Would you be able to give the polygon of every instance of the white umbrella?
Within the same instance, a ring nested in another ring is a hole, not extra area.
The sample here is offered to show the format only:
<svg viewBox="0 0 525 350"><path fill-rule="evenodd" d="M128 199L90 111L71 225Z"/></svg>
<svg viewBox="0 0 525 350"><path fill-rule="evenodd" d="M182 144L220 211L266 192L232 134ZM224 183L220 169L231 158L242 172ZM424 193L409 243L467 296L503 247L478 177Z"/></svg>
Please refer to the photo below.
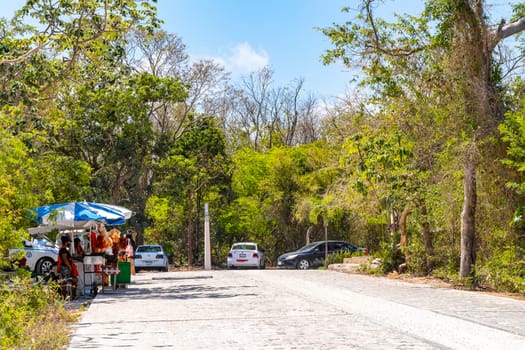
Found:
<svg viewBox="0 0 525 350"><path fill-rule="evenodd" d="M93 207L102 207L102 208L111 210L123 215L126 220L131 218L131 217L135 215L135 212L131 211L131 210L121 206L110 204L103 203L89 202L85 202L89 205Z"/></svg>

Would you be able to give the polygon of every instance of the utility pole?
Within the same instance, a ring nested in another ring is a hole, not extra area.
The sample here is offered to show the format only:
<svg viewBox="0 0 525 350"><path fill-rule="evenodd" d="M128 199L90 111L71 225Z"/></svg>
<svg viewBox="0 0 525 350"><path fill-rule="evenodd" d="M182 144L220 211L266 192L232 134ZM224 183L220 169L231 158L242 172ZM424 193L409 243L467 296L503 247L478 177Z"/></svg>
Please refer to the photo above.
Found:
<svg viewBox="0 0 525 350"><path fill-rule="evenodd" d="M205 215L204 230L204 248L205 252L204 261L204 269L207 270L211 270L211 254L210 235L209 222L208 203L206 202L204 206Z"/></svg>

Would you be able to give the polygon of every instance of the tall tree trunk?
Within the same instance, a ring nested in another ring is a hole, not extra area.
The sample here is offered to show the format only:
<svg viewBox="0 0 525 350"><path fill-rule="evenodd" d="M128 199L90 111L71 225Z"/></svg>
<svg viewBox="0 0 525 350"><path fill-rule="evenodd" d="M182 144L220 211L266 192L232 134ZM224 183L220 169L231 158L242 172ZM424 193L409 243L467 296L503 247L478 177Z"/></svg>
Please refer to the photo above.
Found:
<svg viewBox="0 0 525 350"><path fill-rule="evenodd" d="M306 244L307 246L310 242L310 237L312 229L312 226L309 225L307 230L306 233L305 242L306 240Z"/></svg>
<svg viewBox="0 0 525 350"><path fill-rule="evenodd" d="M475 251L476 236L475 221L475 213L477 201L476 188L476 159L478 155L476 142L496 132L498 123L497 105L493 95L494 91L491 80L490 68L492 53L498 43L502 40L525 30L525 18L520 18L514 22L507 24L503 22L496 28L491 30L485 22L487 17L484 12L484 2L476 0L454 0L455 4L460 11L458 25L459 33L463 35L461 45L462 50L458 50L458 56L463 64L458 72L460 77L462 72L466 72L467 82L464 104L466 108L467 115L476 121L473 130L473 139L466 155L463 184L464 188L464 201L461 219L461 246L460 277L464 278L472 274L476 256Z"/></svg>
<svg viewBox="0 0 525 350"><path fill-rule="evenodd" d="M433 252L432 235L430 227L430 223L428 221L427 216L428 214L426 204L423 200L419 202L421 214L424 219L422 226L422 238L425 249L425 261L427 269L426 274L429 275L433 268L433 264L432 260Z"/></svg>
<svg viewBox="0 0 525 350"><path fill-rule="evenodd" d="M399 215L397 211L395 209L391 208L390 211L390 233L392 237L394 237L399 228Z"/></svg>
<svg viewBox="0 0 525 350"><path fill-rule="evenodd" d="M464 197L463 210L461 216L461 248L460 271L460 278L466 278L471 274L473 266L475 262L475 214L477 198L476 189L476 169L474 157L474 146L471 146L466 157L465 162L464 177L463 181L464 187Z"/></svg>
<svg viewBox="0 0 525 350"><path fill-rule="evenodd" d="M456 36L456 51L452 61L456 61L456 75L462 78L457 90L462 97L463 103L463 112L470 122L466 122L464 130L470 137L470 143L465 150L463 183L464 193L463 209L461 215L460 269L459 274L460 278L464 278L472 274L475 261L475 243L476 231L475 214L477 202L476 174L477 142L488 136L495 127L493 108L491 108L492 94L490 75L490 60L491 54L488 44L488 33L482 1L468 0L454 0L459 9Z"/></svg>

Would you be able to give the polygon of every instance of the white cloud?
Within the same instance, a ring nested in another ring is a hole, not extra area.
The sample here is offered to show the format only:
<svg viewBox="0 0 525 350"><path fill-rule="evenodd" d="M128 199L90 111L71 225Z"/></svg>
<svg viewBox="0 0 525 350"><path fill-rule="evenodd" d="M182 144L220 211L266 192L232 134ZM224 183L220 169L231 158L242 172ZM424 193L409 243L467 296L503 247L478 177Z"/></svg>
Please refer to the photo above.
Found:
<svg viewBox="0 0 525 350"><path fill-rule="evenodd" d="M245 42L237 45L232 49L233 53L227 60L228 64L232 67L232 71L236 71L243 74L253 72L261 69L269 64L269 55L263 50L258 51L260 52L255 51L249 44Z"/></svg>
<svg viewBox="0 0 525 350"><path fill-rule="evenodd" d="M266 51L262 50L255 51L247 42L240 43L228 49L228 51L225 55L213 57L208 57L221 65L234 76L245 75L259 70L270 64L269 63L269 56Z"/></svg>

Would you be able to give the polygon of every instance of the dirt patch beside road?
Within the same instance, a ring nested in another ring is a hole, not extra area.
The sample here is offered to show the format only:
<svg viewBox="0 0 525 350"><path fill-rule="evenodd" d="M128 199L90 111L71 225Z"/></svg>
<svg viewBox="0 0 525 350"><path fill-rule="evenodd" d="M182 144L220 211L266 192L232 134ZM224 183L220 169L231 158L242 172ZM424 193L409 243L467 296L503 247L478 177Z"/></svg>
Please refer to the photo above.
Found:
<svg viewBox="0 0 525 350"><path fill-rule="evenodd" d="M448 282L438 278L428 276L420 277L413 276L409 274L389 273L386 277L392 279L401 280L410 283L415 283L431 285L435 287L442 288L446 288L462 290L469 290L469 289L451 282ZM493 295L498 296L511 298L519 300L525 301L525 295L513 293L498 292L486 289L481 289L479 288L471 290L474 292L479 292Z"/></svg>
<svg viewBox="0 0 525 350"><path fill-rule="evenodd" d="M445 288L461 290L471 290L474 292L478 292L525 301L525 295L516 293L497 292L493 290L480 288L470 289L451 281L446 281L442 279L429 276L420 277L409 274L401 274L394 272L380 277L404 281L408 283L416 283L430 285L439 288ZM358 256L360 257L345 258L343 264L331 264L328 269L346 273L364 274L361 269L361 265L369 265L373 259L369 256Z"/></svg>

